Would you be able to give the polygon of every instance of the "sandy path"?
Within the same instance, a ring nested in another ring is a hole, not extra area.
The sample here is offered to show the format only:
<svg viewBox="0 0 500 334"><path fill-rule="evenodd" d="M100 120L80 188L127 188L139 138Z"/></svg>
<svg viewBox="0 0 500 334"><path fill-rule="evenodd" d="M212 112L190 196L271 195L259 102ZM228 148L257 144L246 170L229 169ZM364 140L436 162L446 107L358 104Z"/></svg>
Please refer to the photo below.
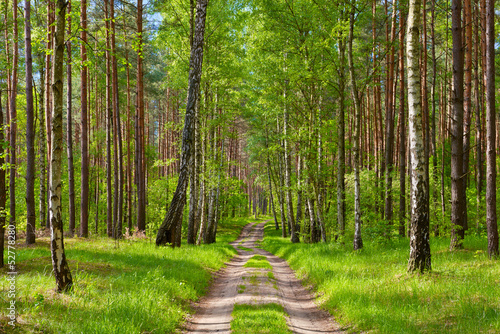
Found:
<svg viewBox="0 0 500 334"><path fill-rule="evenodd" d="M246 225L239 238L232 244L239 253L227 265L227 267L218 272L208 293L196 306L196 313L187 321L185 333L230 333L231 314L234 304L254 304L277 303L282 305L289 316L286 320L291 331L295 333L343 333L339 326L327 312L318 309L314 302L314 297L306 290L285 261L264 250L256 248L255 241L263 239L264 223ZM250 258L257 254L265 256L273 268L272 274L268 274L271 270L259 268L247 268L243 266ZM238 246L247 248L253 251L241 250Z"/></svg>

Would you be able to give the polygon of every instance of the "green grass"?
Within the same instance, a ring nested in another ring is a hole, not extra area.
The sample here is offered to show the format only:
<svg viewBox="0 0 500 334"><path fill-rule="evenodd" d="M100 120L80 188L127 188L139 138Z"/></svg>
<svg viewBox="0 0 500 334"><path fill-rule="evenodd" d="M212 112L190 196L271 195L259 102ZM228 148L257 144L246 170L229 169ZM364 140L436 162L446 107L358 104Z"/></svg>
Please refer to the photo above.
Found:
<svg viewBox="0 0 500 334"><path fill-rule="evenodd" d="M267 333L272 334L287 334L292 332L288 330L288 327L286 323L286 314L282 306L274 303L258 305L236 304L232 313L231 329L233 334L263 334Z"/></svg>
<svg viewBox="0 0 500 334"><path fill-rule="evenodd" d="M272 270L272 267L266 257L261 255L255 255L247 261L248 262L244 264L244 267L253 268L260 268Z"/></svg>
<svg viewBox="0 0 500 334"><path fill-rule="evenodd" d="M108 238L85 239L66 239L65 246L67 257L74 281L74 290L66 294L55 293L55 282L52 272L48 239L38 239L35 247L27 247L17 244L16 256L18 271L16 305L18 313L18 323L14 330L9 326L5 314L7 293L6 269L0 270L0 295L5 296L0 317L0 332L19 333L171 333L179 327L190 308L190 301L195 301L204 294L211 279L211 273L222 267L224 262L236 254L235 249L226 242L235 240L243 226L253 220L239 219L221 225L218 231L218 242L212 245L192 246L184 245L180 248L156 247L153 242L146 240L121 241L119 248L115 248L114 242Z"/></svg>
<svg viewBox="0 0 500 334"><path fill-rule="evenodd" d="M464 243L465 249L457 252L448 252L449 238L431 238L432 263L433 271L423 275L406 273L409 250L409 239L395 239L385 245L379 245L364 241L364 250L352 252L352 244L347 242L345 246L336 243L320 244L292 244L286 239L281 239L281 232L267 226L263 245L265 249L287 260L291 267L298 272L299 277L304 278L315 287L320 296L319 300L322 306L330 311L342 325L348 326L354 331L368 331L375 333L500 333L500 262L496 260L489 260L485 251L486 238L467 237Z"/></svg>
<svg viewBox="0 0 500 334"><path fill-rule="evenodd" d="M244 251L252 252L253 250L249 248L242 246L238 246L238 248Z"/></svg>

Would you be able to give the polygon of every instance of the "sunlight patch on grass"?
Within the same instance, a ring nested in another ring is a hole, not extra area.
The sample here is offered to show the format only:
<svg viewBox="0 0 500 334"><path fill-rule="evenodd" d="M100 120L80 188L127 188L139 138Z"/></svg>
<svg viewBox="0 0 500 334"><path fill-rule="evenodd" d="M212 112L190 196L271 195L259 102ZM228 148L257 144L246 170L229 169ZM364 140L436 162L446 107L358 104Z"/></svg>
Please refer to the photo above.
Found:
<svg viewBox="0 0 500 334"><path fill-rule="evenodd" d="M292 333L288 328L286 321L286 313L281 305L273 303L268 304L257 305L239 304L235 304L232 314L233 319L231 322L231 328L233 334L287 334Z"/></svg>
<svg viewBox="0 0 500 334"><path fill-rule="evenodd" d="M272 270L272 266L271 265L265 256L259 255L255 255L247 261L248 262L244 264L244 267L251 268L260 268Z"/></svg>

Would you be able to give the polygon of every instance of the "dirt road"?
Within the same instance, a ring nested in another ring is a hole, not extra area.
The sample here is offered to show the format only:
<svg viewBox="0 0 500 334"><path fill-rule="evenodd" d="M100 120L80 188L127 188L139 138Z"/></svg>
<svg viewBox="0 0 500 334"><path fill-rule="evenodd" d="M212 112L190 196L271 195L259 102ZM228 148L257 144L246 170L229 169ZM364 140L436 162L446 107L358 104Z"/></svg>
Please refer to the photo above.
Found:
<svg viewBox="0 0 500 334"><path fill-rule="evenodd" d="M264 250L257 248L255 241L263 239L264 223L257 224L255 223L245 226L239 238L232 245L237 249L238 253L216 276L207 296L203 297L196 307L196 314L187 321L185 333L230 333L231 313L235 304L259 304L274 303L281 304L288 315L287 322L290 330L295 333L305 334L316 333L344 333L328 313L317 308L312 295L306 290L285 261ZM248 268L243 265L254 255L264 255L272 266L272 270L260 268Z"/></svg>

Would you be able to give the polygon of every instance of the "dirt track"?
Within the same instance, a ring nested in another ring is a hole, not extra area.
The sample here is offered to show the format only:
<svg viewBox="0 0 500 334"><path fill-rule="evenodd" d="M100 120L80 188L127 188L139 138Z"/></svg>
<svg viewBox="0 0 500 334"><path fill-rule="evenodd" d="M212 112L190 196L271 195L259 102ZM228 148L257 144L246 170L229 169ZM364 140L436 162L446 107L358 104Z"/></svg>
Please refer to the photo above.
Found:
<svg viewBox="0 0 500 334"><path fill-rule="evenodd" d="M227 265L227 267L218 272L207 296L203 297L196 306L196 314L187 321L185 333L230 333L231 314L234 304L259 304L274 303L281 304L288 315L287 322L290 330L295 333L343 333L339 326L328 313L317 308L312 295L306 290L285 261L264 250L256 248L255 241L263 239L264 223L257 224L255 223L245 226L239 238L232 245L237 249L238 253ZM272 271L273 275L267 273L272 270L258 268L247 268L243 266L250 258L256 254L265 256L273 268ZM238 246L252 249L252 251L240 249Z"/></svg>

